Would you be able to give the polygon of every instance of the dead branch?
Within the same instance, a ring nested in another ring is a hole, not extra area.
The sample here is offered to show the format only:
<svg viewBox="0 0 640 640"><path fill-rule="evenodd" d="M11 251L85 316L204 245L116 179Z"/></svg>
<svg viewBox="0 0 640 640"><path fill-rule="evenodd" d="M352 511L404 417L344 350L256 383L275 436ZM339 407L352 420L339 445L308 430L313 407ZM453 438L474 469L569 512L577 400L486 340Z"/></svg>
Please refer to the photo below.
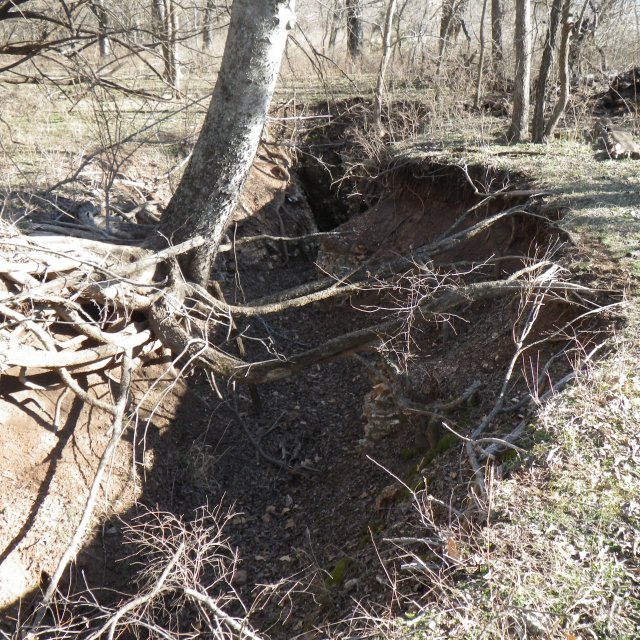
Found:
<svg viewBox="0 0 640 640"><path fill-rule="evenodd" d="M91 488L88 495L80 522L59 563L38 607L34 612L32 626L36 628L40 626L45 614L51 603L61 578L69 563L73 560L89 526L107 466L123 433L123 421L128 402L131 385L131 374L133 366L130 354L125 354L123 358L120 381L120 390L118 399L113 410L113 420L111 426L111 436L100 459Z"/></svg>
<svg viewBox="0 0 640 640"><path fill-rule="evenodd" d="M302 469L309 471L316 471L316 469L301 466L293 467L266 452L261 445L261 439L265 436L256 437L251 431L236 408L226 405L231 412L235 420L240 426L256 451L266 462L280 469L285 471L289 474L299 476Z"/></svg>
<svg viewBox="0 0 640 640"><path fill-rule="evenodd" d="M151 590L147 593L137 597L127 603L123 606L98 630L90 635L88 640L96 640L104 634L108 629L108 640L113 640L118 622L127 614L150 602L158 596L162 591L167 580L176 564L183 554L185 549L185 544L183 541L178 547Z"/></svg>
<svg viewBox="0 0 640 640"><path fill-rule="evenodd" d="M417 402L410 399L399 393L394 393L394 399L400 408L411 413L415 413L425 415L436 418L445 418L445 414L459 407L463 404L469 401L480 388L482 384L478 381L474 381L461 395L447 402L428 404Z"/></svg>
<svg viewBox="0 0 640 640"><path fill-rule="evenodd" d="M137 323L115 335L112 339L105 337L109 334L100 333L105 344L97 347L87 347L77 350L56 351L51 340L50 349L44 350L22 346L11 346L7 343L0 342L0 362L4 368L3 375L18 375L11 369L16 367L30 370L69 369L80 373L86 365L97 365L98 368L104 368L111 359L123 353L153 342L153 336L150 330L141 328L141 324ZM24 323L29 323L26 317L14 312L4 305L0 305L0 313L8 317ZM25 325L36 331L34 322ZM94 337L93 331L86 330L90 337ZM86 323L82 323L78 326L87 327ZM97 370L95 366L91 370Z"/></svg>
<svg viewBox="0 0 640 640"><path fill-rule="evenodd" d="M265 234L237 239L232 242L221 244L218 249L218 253L228 252L241 247L258 242L270 241L299 243L320 238L343 236L348 234L344 232L340 232L332 231L330 232L319 232L311 233L299 236L277 236Z"/></svg>
<svg viewBox="0 0 640 640"><path fill-rule="evenodd" d="M403 317L396 318L331 339L319 346L281 360L274 360L255 363L246 363L223 352L209 343L205 336L194 337L181 326L187 315L183 305L185 293L176 287L172 293L167 292L152 305L149 317L150 325L163 344L176 353L183 352L191 357L196 357L213 371L226 377L249 383L262 383L284 378L309 366L370 347L386 335L393 335L405 322ZM544 272L531 282L509 281L493 281L474 283L446 291L443 295L414 309L417 321L423 321L471 303L521 292L526 289L537 291L568 293L573 290L586 292L590 290L577 284L558 282L550 278L549 272Z"/></svg>
<svg viewBox="0 0 640 640"><path fill-rule="evenodd" d="M274 313L337 296L349 295L362 289L363 283L373 280L371 275L374 271L376 281L394 276L399 272L419 268L417 264L430 262L439 255L451 250L482 233L498 221L506 217L516 215L525 215L543 219L548 223L548 219L534 214L519 206L517 206L489 217L463 230L440 239L429 245L416 249L410 257L403 257L374 266L365 263L350 273L339 278L330 277L307 283L261 299L244 306L235 306L219 305L220 310L237 315L250 316Z"/></svg>
<svg viewBox="0 0 640 640"><path fill-rule="evenodd" d="M54 355L57 354L53 340L45 331L34 322L30 320L24 315L10 309L4 305L0 303L0 311L5 317L10 318L21 323L32 331L37 338L41 341L47 352L38 351L37 353L42 354ZM58 374L66 386L70 388L75 394L85 402L97 408L102 409L113 415L116 415L116 408L112 405L91 396L79 386L71 376L69 372L64 366L55 367ZM17 366L21 367L20 375L24 375L22 369L23 365L18 364ZM0 356L3 355L0 351Z"/></svg>
<svg viewBox="0 0 640 640"><path fill-rule="evenodd" d="M603 342L594 347L585 357L577 368L569 373L552 385L537 401L537 405L542 405L563 389L585 371L597 353L607 346L607 342ZM530 421L530 417L524 417L511 432L502 438L506 443L511 444L515 442L521 437ZM481 457L489 459L495 458L506 446L502 443L497 443L485 448L481 453Z"/></svg>
<svg viewBox="0 0 640 640"><path fill-rule="evenodd" d="M251 640L262 640L262 638L253 632L245 621L240 622L236 619L232 617L219 607L218 607L213 599L197 590L185 587L183 591L186 595L203 605L211 611L215 617L231 629L239 634L241 638L247 637Z"/></svg>

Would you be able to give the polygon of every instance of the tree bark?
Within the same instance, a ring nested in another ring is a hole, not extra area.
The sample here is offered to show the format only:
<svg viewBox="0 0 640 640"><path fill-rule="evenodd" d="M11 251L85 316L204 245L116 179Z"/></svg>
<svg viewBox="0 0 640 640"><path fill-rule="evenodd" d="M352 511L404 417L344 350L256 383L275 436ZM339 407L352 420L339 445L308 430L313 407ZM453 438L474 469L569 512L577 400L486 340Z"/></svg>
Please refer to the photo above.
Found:
<svg viewBox="0 0 640 640"><path fill-rule="evenodd" d="M110 52L110 41L108 35L109 24L107 10L105 9L104 0L95 0L92 4L92 8L98 21L98 44L100 57L104 58L109 56Z"/></svg>
<svg viewBox="0 0 640 640"><path fill-rule="evenodd" d="M181 95L181 86L182 72L179 48L179 43L180 21L179 8L174 0L166 0L166 14L168 38L168 57L165 75L168 82L172 88L175 97Z"/></svg>
<svg viewBox="0 0 640 640"><path fill-rule="evenodd" d="M364 32L362 18L363 11L362 0L347 0L346 4L347 22L347 50L348 54L351 59L356 59L360 57L362 53L364 37Z"/></svg>
<svg viewBox="0 0 640 640"><path fill-rule="evenodd" d="M573 27L571 19L571 0L564 0L562 12L562 30L559 57L559 71L560 95L544 131L544 141L551 139L559 121L566 108L569 99L570 87L569 62L570 40Z"/></svg>
<svg viewBox="0 0 640 640"><path fill-rule="evenodd" d="M203 21L202 38L203 51L210 51L213 46L213 24L214 20L213 17L216 10L216 4L215 0L206 0Z"/></svg>
<svg viewBox="0 0 640 640"><path fill-rule="evenodd" d="M535 99L533 125L533 142L541 143L544 137L545 121L544 117L549 78L555 52L558 31L562 10L563 0L553 0L550 17L548 31L545 41L536 90Z"/></svg>
<svg viewBox="0 0 640 640"><path fill-rule="evenodd" d="M493 71L496 77L497 83L501 85L504 78L504 70L503 66L504 60L502 31L503 11L502 9L501 0L491 0L491 33L492 51L491 49Z"/></svg>
<svg viewBox="0 0 640 640"><path fill-rule="evenodd" d="M531 34L531 7L530 0L516 0L515 36L514 42L516 54L516 66L513 96L513 111L511 124L508 134L508 139L513 142L523 141L528 136L528 125L530 101L530 83L532 47Z"/></svg>
<svg viewBox="0 0 640 640"><path fill-rule="evenodd" d="M209 238L208 244L195 250L181 265L186 277L200 284L208 282L211 263L224 234L257 149L276 81L288 34L294 22L294 0L235 0L232 7L230 24L221 67L203 127L182 180L161 219L160 230L170 242L179 243L199 235Z"/></svg>
<svg viewBox="0 0 640 640"><path fill-rule="evenodd" d="M476 85L476 89L474 101L474 109L480 109L480 101L482 89L482 84L484 69L485 52L486 48L484 26L488 0L483 0L482 10L480 24L480 50L478 66L478 75Z"/></svg>
<svg viewBox="0 0 640 640"><path fill-rule="evenodd" d="M381 120L382 112L382 105L384 90L386 70L389 60L392 48L391 41L391 34L393 26L393 21L396 8L396 0L389 0L389 2L386 14L383 38L383 52L380 64L375 93L374 97L373 118L374 120L373 125L377 135L383 138L385 131Z"/></svg>
<svg viewBox="0 0 640 640"><path fill-rule="evenodd" d="M331 18L328 47L331 51L336 47L337 36L343 22L344 9L343 4L343 0L334 0L332 7L330 11Z"/></svg>
<svg viewBox="0 0 640 640"><path fill-rule="evenodd" d="M178 44L179 19L178 10L175 0L153 0L152 9L152 24L155 37L160 44L163 63L163 78L170 87L175 95L179 95L181 75L180 62L177 50Z"/></svg>
<svg viewBox="0 0 640 640"><path fill-rule="evenodd" d="M449 42L456 40L463 26L462 16L468 4L468 0L444 0L440 25L438 61L435 75L439 75L443 64Z"/></svg>

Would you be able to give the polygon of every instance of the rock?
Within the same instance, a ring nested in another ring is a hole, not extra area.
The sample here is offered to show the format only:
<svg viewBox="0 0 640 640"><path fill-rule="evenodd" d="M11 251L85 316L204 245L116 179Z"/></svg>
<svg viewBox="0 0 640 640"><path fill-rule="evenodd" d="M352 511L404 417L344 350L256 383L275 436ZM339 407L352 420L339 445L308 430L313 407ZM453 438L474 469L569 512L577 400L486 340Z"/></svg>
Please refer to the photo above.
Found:
<svg viewBox="0 0 640 640"><path fill-rule="evenodd" d="M357 591L358 589L359 583L359 579L357 578L354 578L347 580L344 585L344 590L348 592Z"/></svg>
<svg viewBox="0 0 640 640"><path fill-rule="evenodd" d="M243 586L247 584L248 578L248 574L246 570L242 569L237 569L234 573L231 582L232 586Z"/></svg>

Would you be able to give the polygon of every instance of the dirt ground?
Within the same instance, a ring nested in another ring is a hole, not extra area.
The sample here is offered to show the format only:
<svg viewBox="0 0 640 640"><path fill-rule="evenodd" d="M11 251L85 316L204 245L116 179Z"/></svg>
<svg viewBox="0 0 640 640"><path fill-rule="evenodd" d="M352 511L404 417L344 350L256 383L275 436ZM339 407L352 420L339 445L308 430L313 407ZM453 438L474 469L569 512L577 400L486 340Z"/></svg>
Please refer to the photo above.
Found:
<svg viewBox="0 0 640 640"><path fill-rule="evenodd" d="M133 549L123 538L123 530L148 510L169 512L188 521L204 504L234 513L225 530L239 557L234 587L247 605L269 585L278 585L251 616L270 638L319 637L312 629L353 614L359 601L370 607L392 603L399 613L430 597L428 585L414 583L411 594L399 597L394 582L402 577L400 552L387 538L424 534L424 526L403 483L415 490L428 485L430 494L461 509L468 507L470 472L459 442L449 438L425 439L425 422L391 407L384 437L364 437L371 417L372 389L383 380L372 371L405 347L410 397L428 403L453 401L475 382L481 391L450 414L453 423L468 431L493 406L514 348L512 329L518 314L518 303L501 299L467 305L459 314L415 330L407 344L394 344L390 354L365 353L315 366L287 379L252 390L192 371L181 383L161 382L171 372L166 362L151 362L139 370L136 389L137 415L114 459L92 539L84 547L67 582L70 593L89 587L98 595L106 588L125 593L135 587L136 567L129 561ZM4 426L0 486L1 601L8 621L25 615L39 588L45 585L78 520L98 459L108 438L109 420L55 389L52 377L38 381L42 388L27 389L4 378L0 420ZM322 272L344 268L344 255L355 261L388 259L439 237L476 199L465 176L455 168L414 167L397 171L381 188L372 209L338 229L351 232L348 241L323 241L319 256L312 244L286 246L277 240L225 254L218 266L228 302L244 302L315 279ZM283 357L397 313L391 296L371 292L345 301L317 304L273 317L252 318L239 328L250 358ZM300 235L312 231L313 219L304 197L304 187L283 158L262 154L238 211L237 238L256 233ZM535 226L518 228L506 223L461 252L451 251L441 261L479 260L494 254L523 257L554 240ZM519 400L539 367L561 345L547 344L532 356L509 390L510 402ZM540 335L562 324L571 312L559 305L549 307L538 331ZM118 381L94 373L84 383L100 396L116 394ZM548 371L550 379L559 379L571 366L569 355ZM501 262L497 274L503 278L523 262L517 258ZM515 412L497 420L505 433L523 416ZM492 203L480 209L465 224L494 212L501 204ZM476 277L495 276L493 269Z"/></svg>

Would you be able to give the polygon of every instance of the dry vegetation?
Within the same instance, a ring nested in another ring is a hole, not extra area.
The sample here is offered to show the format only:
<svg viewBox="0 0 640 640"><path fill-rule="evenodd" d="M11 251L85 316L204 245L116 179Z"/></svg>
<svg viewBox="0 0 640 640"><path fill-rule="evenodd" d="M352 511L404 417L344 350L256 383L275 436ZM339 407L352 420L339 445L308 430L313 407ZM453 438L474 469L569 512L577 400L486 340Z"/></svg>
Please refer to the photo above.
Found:
<svg viewBox="0 0 640 640"><path fill-rule="evenodd" d="M2 637L25 637L308 638L637 638L640 634L640 374L640 214L636 160L608 160L582 134L592 126L592 103L576 92L557 138L547 145L503 143L505 95L487 94L482 110L472 108L476 68L464 47L451 49L436 78L414 62L421 53L397 46L382 114L384 137L372 136L370 104L379 52L376 40L358 69L340 55L325 56L321 3L306 6L271 112L270 125L242 207L273 214L253 255L252 226L223 246L217 290L185 289L183 299L166 302L166 282L144 266L172 263L180 248L152 255L143 243L174 190L200 127L211 88L201 53L194 54L177 98L167 95L167 85L132 61L117 72L118 83L137 85L138 95L95 85L3 85L1 301L4 466L0 510L6 541L0 572L0 596L8 592L16 562L31 596L18 604L6 598ZM354 427L367 451L356 450L357 437L325 459L268 445L284 414L303 426L316 396L353 383L367 418ZM169 478L156 451L172 454L182 428L190 442L176 457L198 498L222 495L254 474L264 483L300 482L278 509L266 501L260 523L241 513L184 499L185 516L151 503L168 485L154 493L148 488ZM239 556L263 554L234 546L227 532L240 524L256 530L279 518L305 541L278 559L277 578L249 593ZM301 493L322 502L312 487L330 475L335 490L319 509L357 489L367 508L341 502L327 528L348 530L351 518L366 531L342 556L314 555L311 530L322 518L298 512ZM317 258L316 232L294 232L283 214L301 192L320 223L310 190L314 181L335 211ZM223 437L208 438L224 422L235 425L257 462L232 481L219 474ZM149 309L172 302L184 313L199 341L172 338ZM312 385L298 388L305 373L278 387L278 378L345 354L352 358L331 384L314 367ZM435 440L413 446L412 429L437 420L445 427ZM106 559L124 544L123 564L105 569L90 556L101 544ZM60 468L30 469L21 447L44 461L60 454ZM263 391L229 382L242 366L245 382L273 381ZM392 425L378 440L371 416L380 409ZM368 453L385 471L356 476ZM33 394L38 409L11 414L11 401L24 410ZM594 40L585 60L596 59L603 44ZM108 594L95 587L102 571L103 585L123 590ZM16 490L23 473L36 490ZM92 211L90 225L80 217L83 203ZM282 238L305 234L302 246ZM626 126L638 127L633 112Z"/></svg>

